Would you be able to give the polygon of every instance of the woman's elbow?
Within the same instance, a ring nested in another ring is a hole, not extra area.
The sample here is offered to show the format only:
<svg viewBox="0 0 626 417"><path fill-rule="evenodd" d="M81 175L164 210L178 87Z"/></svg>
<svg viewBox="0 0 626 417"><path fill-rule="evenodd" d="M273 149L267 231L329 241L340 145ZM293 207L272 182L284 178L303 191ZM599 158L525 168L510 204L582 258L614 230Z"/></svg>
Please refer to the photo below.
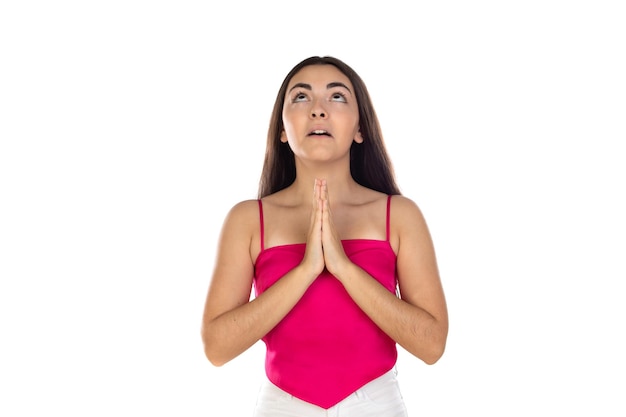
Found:
<svg viewBox="0 0 626 417"><path fill-rule="evenodd" d="M432 365L438 362L441 357L442 357L445 350L445 344L442 346L438 346L434 347L427 353L423 355L421 359L428 365Z"/></svg>
<svg viewBox="0 0 626 417"><path fill-rule="evenodd" d="M448 332L447 327L441 331L441 334L436 342L433 347L433 350L430 362L426 362L430 365L435 363L442 357L446 349L447 337Z"/></svg>
<svg viewBox="0 0 626 417"><path fill-rule="evenodd" d="M447 338L447 329L441 329L431 338L423 350L422 350L420 355L416 355L425 363L429 365L432 365L438 362L443 355L445 351L446 344Z"/></svg>
<svg viewBox="0 0 626 417"><path fill-rule="evenodd" d="M201 333L201 336L205 355L208 360L213 366L220 367L229 362L221 356L217 351L216 347L216 343L212 339L212 338L204 328Z"/></svg>
<svg viewBox="0 0 626 417"><path fill-rule="evenodd" d="M211 364L216 367L220 367L227 363L227 361L220 358L216 355L211 352L210 351L210 350L205 347L204 351L206 357Z"/></svg>

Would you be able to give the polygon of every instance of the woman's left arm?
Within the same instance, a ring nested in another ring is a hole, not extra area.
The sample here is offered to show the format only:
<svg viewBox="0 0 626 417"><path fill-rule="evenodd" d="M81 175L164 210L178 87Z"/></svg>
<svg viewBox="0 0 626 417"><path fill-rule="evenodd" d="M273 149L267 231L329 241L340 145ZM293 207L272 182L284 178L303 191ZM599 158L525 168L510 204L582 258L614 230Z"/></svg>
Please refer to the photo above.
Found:
<svg viewBox="0 0 626 417"><path fill-rule="evenodd" d="M391 205L391 241L397 256L397 269L400 294L400 298L390 292L361 268L350 262L344 262L338 270L333 272L342 283L353 299L368 316L384 331L402 347L428 364L433 364L439 360L445 349L448 331L448 312L442 284L440 278L432 239L425 220L419 207L411 200L402 196L394 196Z"/></svg>

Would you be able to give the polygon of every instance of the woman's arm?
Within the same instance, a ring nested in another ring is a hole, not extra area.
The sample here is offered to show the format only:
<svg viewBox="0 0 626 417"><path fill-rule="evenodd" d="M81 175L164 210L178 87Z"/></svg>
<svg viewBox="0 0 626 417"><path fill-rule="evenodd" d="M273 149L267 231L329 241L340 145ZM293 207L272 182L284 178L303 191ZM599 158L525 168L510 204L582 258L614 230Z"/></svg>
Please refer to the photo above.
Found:
<svg viewBox="0 0 626 417"><path fill-rule="evenodd" d="M405 349L428 364L436 363L444 352L448 330L448 315L444 293L440 279L433 245L430 234L423 216L416 204L403 196L394 196L391 205L392 238L397 248L397 268L401 298L398 298L358 266L350 262L343 262L337 271L333 272L343 284L347 291L364 312L386 333Z"/></svg>
<svg viewBox="0 0 626 417"><path fill-rule="evenodd" d="M207 296L203 316L201 334L206 356L213 365L220 366L241 354L265 335L290 311L319 273L310 266L312 262L304 262L284 276L254 300L250 301L254 269L251 250L253 236L258 236L259 220L257 200L252 200L240 203L231 209L225 220L219 240L215 266Z"/></svg>

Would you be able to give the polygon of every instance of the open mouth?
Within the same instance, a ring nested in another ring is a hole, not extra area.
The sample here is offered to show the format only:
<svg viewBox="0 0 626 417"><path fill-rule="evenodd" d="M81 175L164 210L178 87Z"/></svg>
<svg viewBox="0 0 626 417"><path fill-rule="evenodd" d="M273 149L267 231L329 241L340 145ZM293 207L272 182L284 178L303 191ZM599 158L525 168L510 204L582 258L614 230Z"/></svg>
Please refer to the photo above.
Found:
<svg viewBox="0 0 626 417"><path fill-rule="evenodd" d="M332 137L332 136L328 131L319 129L318 129L311 131L309 134L309 136L316 136L321 137L323 136L328 137Z"/></svg>

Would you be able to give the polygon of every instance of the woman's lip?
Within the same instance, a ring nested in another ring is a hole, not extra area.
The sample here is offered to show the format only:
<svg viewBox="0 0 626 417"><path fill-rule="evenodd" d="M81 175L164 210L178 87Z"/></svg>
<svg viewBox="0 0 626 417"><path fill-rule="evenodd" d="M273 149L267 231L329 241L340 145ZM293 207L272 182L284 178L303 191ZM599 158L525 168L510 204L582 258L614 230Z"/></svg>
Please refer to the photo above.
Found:
<svg viewBox="0 0 626 417"><path fill-rule="evenodd" d="M327 130L323 129L315 129L311 131L310 131L308 135L309 136L325 136L332 137L332 136Z"/></svg>

